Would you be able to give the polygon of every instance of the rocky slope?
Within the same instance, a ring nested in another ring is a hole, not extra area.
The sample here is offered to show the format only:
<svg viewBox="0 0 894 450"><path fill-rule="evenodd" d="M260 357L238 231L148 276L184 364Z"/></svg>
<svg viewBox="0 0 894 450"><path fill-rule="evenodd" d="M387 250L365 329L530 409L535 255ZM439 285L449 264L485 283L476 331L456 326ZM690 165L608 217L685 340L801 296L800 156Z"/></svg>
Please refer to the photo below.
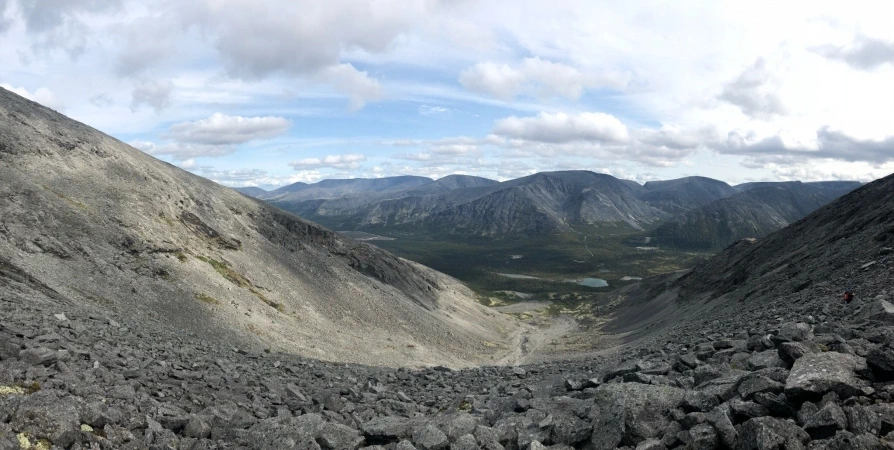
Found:
<svg viewBox="0 0 894 450"><path fill-rule="evenodd" d="M439 364L462 366L499 359L515 323L477 305L470 291L454 279L337 234L153 158L99 132L0 89L0 263L39 282L50 293L69 302L94 304L108 310L162 320L214 340L224 340L248 348L270 348L324 359L390 365Z"/></svg>
<svg viewBox="0 0 894 450"><path fill-rule="evenodd" d="M692 249L718 249L744 238L760 238L793 222L855 188L855 183L845 182L824 184L793 182L752 184L741 193L722 198L704 206L683 213L657 228L653 233L658 244Z"/></svg>
<svg viewBox="0 0 894 450"><path fill-rule="evenodd" d="M578 360L518 367L400 369L326 362L213 337L212 330L230 329L229 323L188 316L174 289L141 281L141 271L127 278L134 290L99 299L77 294L66 284L88 290L115 284L134 264L156 262L149 252L112 252L119 232L97 236L102 217L88 216L96 225L76 221L79 211L95 205L69 172L74 169L88 180L97 174L76 162L97 150L108 159L91 160L108 177L131 175L138 166L148 175L169 174L168 185L180 186L205 202L192 185L198 183L242 210L241 218L276 212L229 190L201 182L83 127L80 142L70 140L73 123L47 124L65 119L11 96L0 101L0 161L3 214L0 230L0 449L216 449L517 450L624 449L857 450L894 448L894 307L889 303L894 295L894 213L891 207L894 176L864 186L782 230L756 242L741 242L691 271L648 280L629 287L593 309L609 322L596 332L622 342L617 348ZM239 238L244 252L253 242L194 206L193 214L216 233L202 232L200 249L217 255ZM342 261L347 255L313 250L322 231L284 214L282 221L309 227L279 235L281 240L298 233L305 245L287 258L304 261L303 251L322 261ZM130 211L156 204L140 196L167 195L145 179L126 191ZM47 193L13 175L27 170L33 181L56 175L66 181ZM346 342L374 355L388 354L389 339L370 334L370 343ZM835 297L849 283L857 292L856 304L842 305ZM150 307L163 294L183 320ZM141 235L157 226L150 221L131 224L133 243ZM350 276L334 262L314 277ZM64 239L32 239L31 229L53 231ZM207 230L189 215L172 226ZM65 275L76 271L64 256L85 267L76 283ZM117 255L120 266L97 264L110 254ZM109 217L129 218L135 212L110 210ZM36 157L35 152L53 165L28 166ZM22 195L40 208L23 209ZM210 202L219 216L227 211ZM23 223L29 213L41 219ZM34 132L16 131L29 124ZM359 287L367 278L352 278Z"/></svg>
<svg viewBox="0 0 894 450"><path fill-rule="evenodd" d="M516 367L485 367L455 371L444 368L409 370L326 363L285 354L246 351L178 329L172 324L66 298L10 264L0 264L0 313L5 320L0 325L0 439L1 449L50 448L212 449L216 448L409 450L416 449L487 450L514 449L732 449L755 450L806 449L891 449L894 436L894 306L888 303L894 290L890 275L894 265L894 215L888 207L894 176L867 186L786 229L755 243L731 247L711 262L685 274L650 280L625 292L629 297L614 313L615 320L603 331L631 337L631 330L645 330L635 342L585 360ZM847 306L835 302L836 287L845 279L857 284L858 303ZM827 251L838 252L839 264L828 268ZM785 271L802 267L797 275Z"/></svg>

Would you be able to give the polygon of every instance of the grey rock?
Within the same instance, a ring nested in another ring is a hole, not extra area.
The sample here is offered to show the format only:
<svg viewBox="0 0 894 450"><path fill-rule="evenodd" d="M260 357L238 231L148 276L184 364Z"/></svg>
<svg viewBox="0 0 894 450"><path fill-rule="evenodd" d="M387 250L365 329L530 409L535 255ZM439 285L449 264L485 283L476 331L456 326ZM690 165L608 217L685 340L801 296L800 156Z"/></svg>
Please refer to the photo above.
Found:
<svg viewBox="0 0 894 450"><path fill-rule="evenodd" d="M478 444L474 436L470 434L465 435L461 436L454 442L450 445L450 450L481 450L481 448Z"/></svg>
<svg viewBox="0 0 894 450"><path fill-rule="evenodd" d="M54 444L63 447L69 446L78 438L80 431L80 420L77 402L72 398L65 396L60 397L55 391L40 391L22 398L12 415L10 424L16 431L29 433L36 438L45 438Z"/></svg>
<svg viewBox="0 0 894 450"><path fill-rule="evenodd" d="M868 370L865 359L857 356L831 352L805 355L796 361L786 382L785 391L787 397L794 400L817 399L829 392L833 392L843 399L859 394L867 384L857 373L865 374Z"/></svg>
<svg viewBox="0 0 894 450"><path fill-rule="evenodd" d="M747 363L748 370L754 371L767 368L778 367L783 367L784 363L778 355L777 351L771 350L767 350L765 351L753 354L748 360Z"/></svg>
<svg viewBox="0 0 894 450"><path fill-rule="evenodd" d="M738 444L738 450L767 450L790 449L804 449L810 437L807 433L795 424L791 422L770 417L758 417L745 422L740 428Z"/></svg>
<svg viewBox="0 0 894 450"><path fill-rule="evenodd" d="M876 379L886 381L894 380L894 349L887 346L880 346L870 350L866 357L866 362L874 374Z"/></svg>
<svg viewBox="0 0 894 450"><path fill-rule="evenodd" d="M855 406L845 407L844 410L848 420L848 430L857 435L866 434L879 435L881 430L881 419L876 411L870 406Z"/></svg>
<svg viewBox="0 0 894 450"><path fill-rule="evenodd" d="M363 424L361 428L362 432L368 439L375 440L393 440L410 438L412 433L413 422L407 418L391 416L386 416L371 420Z"/></svg>
<svg viewBox="0 0 894 450"><path fill-rule="evenodd" d="M27 364L32 365L42 365L49 366L57 361L57 352L54 350L42 347L36 347L23 350L19 353L19 359L20 359Z"/></svg>
<svg viewBox="0 0 894 450"><path fill-rule="evenodd" d="M711 393L699 391L686 391L681 407L688 412L707 412L713 409L719 404L719 400L717 396Z"/></svg>
<svg viewBox="0 0 894 450"><path fill-rule="evenodd" d="M762 393L771 393L775 394L782 393L785 387L783 384L762 376L752 376L746 378L739 386L737 390L742 398L747 400L752 398L755 394Z"/></svg>
<svg viewBox="0 0 894 450"><path fill-rule="evenodd" d="M733 425L725 408L717 407L710 412L707 417L708 422L714 427L717 432L719 438L722 443L729 448L734 448L738 437L738 433L736 429Z"/></svg>
<svg viewBox="0 0 894 450"><path fill-rule="evenodd" d="M805 342L784 342L780 344L777 350L777 354L781 360L789 364L793 364L796 360L809 353L819 353L820 349L811 341L807 341Z"/></svg>
<svg viewBox="0 0 894 450"><path fill-rule="evenodd" d="M584 441L591 435L591 427L589 423L576 416L569 414L560 414L555 416L552 422L552 429L551 434L552 442L559 444L574 445Z"/></svg>
<svg viewBox="0 0 894 450"><path fill-rule="evenodd" d="M685 391L667 386L657 386L637 384L606 384L597 389L594 401L599 408L599 412L594 423L594 431L591 436L590 447L594 449L607 448L615 448L617 444L634 445L642 440L657 437L670 421L670 411L680 406L685 395Z"/></svg>
<svg viewBox="0 0 894 450"><path fill-rule="evenodd" d="M200 416L192 416L183 431L184 436L192 438L201 439L207 438L210 436L212 429L210 423Z"/></svg>
<svg viewBox="0 0 894 450"><path fill-rule="evenodd" d="M689 440L686 444L686 450L715 450L720 445L720 439L716 430L711 425L705 424L701 424L694 427L689 430Z"/></svg>
<svg viewBox="0 0 894 450"><path fill-rule="evenodd" d="M413 431L412 440L415 446L420 450L438 450L447 449L449 442L447 436L442 431L432 424L429 424L422 426Z"/></svg>
<svg viewBox="0 0 894 450"><path fill-rule="evenodd" d="M636 446L635 450L666 450L667 446L661 441L656 439L650 439L641 442Z"/></svg>
<svg viewBox="0 0 894 450"><path fill-rule="evenodd" d="M789 322L780 326L780 327L777 333L770 338L775 342L808 341L813 339L813 333L809 324Z"/></svg>
<svg viewBox="0 0 894 450"><path fill-rule="evenodd" d="M365 440L358 430L339 423L327 422L323 427L317 438L317 442L323 450L354 450L360 447Z"/></svg>
<svg viewBox="0 0 894 450"><path fill-rule="evenodd" d="M474 436L477 442L483 450L505 450L503 445L500 442L498 432L492 428L485 426L478 425L474 432Z"/></svg>
<svg viewBox="0 0 894 450"><path fill-rule="evenodd" d="M837 431L846 429L848 425L848 420L842 408L836 402L829 402L808 420L804 427L813 439L826 439L834 436Z"/></svg>

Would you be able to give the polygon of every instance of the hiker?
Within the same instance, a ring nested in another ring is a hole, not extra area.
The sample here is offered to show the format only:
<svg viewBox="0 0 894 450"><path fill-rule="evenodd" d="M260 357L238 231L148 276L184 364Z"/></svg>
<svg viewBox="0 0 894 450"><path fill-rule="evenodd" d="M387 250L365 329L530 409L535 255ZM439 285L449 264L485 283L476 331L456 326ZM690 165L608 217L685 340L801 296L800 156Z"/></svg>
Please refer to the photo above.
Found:
<svg viewBox="0 0 894 450"><path fill-rule="evenodd" d="M843 299L846 304L850 304L854 299L854 294L852 289L848 288L849 289L846 289L843 295Z"/></svg>

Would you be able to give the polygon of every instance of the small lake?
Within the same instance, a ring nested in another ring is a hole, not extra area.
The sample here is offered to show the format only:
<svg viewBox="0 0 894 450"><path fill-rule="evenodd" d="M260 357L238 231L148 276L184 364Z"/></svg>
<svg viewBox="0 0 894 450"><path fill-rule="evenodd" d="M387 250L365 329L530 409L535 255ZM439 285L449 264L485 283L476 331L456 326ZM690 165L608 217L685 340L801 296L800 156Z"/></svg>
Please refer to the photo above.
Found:
<svg viewBox="0 0 894 450"><path fill-rule="evenodd" d="M607 287L608 285L607 281L603 279L595 278L586 278L579 280L573 280L579 285L596 288L603 287Z"/></svg>
<svg viewBox="0 0 894 450"><path fill-rule="evenodd" d="M509 278L516 279L538 280L542 278L531 276L515 274L501 273L496 273L497 275Z"/></svg>

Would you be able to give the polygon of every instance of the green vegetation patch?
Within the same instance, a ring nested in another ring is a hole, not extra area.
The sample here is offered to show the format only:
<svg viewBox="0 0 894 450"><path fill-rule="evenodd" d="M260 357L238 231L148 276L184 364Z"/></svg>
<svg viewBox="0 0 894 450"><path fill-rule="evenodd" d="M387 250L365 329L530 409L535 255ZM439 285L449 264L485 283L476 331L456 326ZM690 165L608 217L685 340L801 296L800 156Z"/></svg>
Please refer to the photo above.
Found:
<svg viewBox="0 0 894 450"><path fill-rule="evenodd" d="M252 283L245 277L230 267L226 262L218 261L210 257L198 256L197 258L211 265L219 274L232 283L240 287L245 287L252 286Z"/></svg>
<svg viewBox="0 0 894 450"><path fill-rule="evenodd" d="M219 305L220 303L217 299L213 297L203 293L197 293L199 294L195 294L195 298L200 301L207 304L214 305Z"/></svg>
<svg viewBox="0 0 894 450"><path fill-rule="evenodd" d="M285 306L278 302L269 299L261 292L260 288L256 286L247 278L230 267L228 263L216 260L212 258L203 256L197 256L197 258L209 264L222 276L229 281L237 286L246 288L262 302L280 312L285 312Z"/></svg>

